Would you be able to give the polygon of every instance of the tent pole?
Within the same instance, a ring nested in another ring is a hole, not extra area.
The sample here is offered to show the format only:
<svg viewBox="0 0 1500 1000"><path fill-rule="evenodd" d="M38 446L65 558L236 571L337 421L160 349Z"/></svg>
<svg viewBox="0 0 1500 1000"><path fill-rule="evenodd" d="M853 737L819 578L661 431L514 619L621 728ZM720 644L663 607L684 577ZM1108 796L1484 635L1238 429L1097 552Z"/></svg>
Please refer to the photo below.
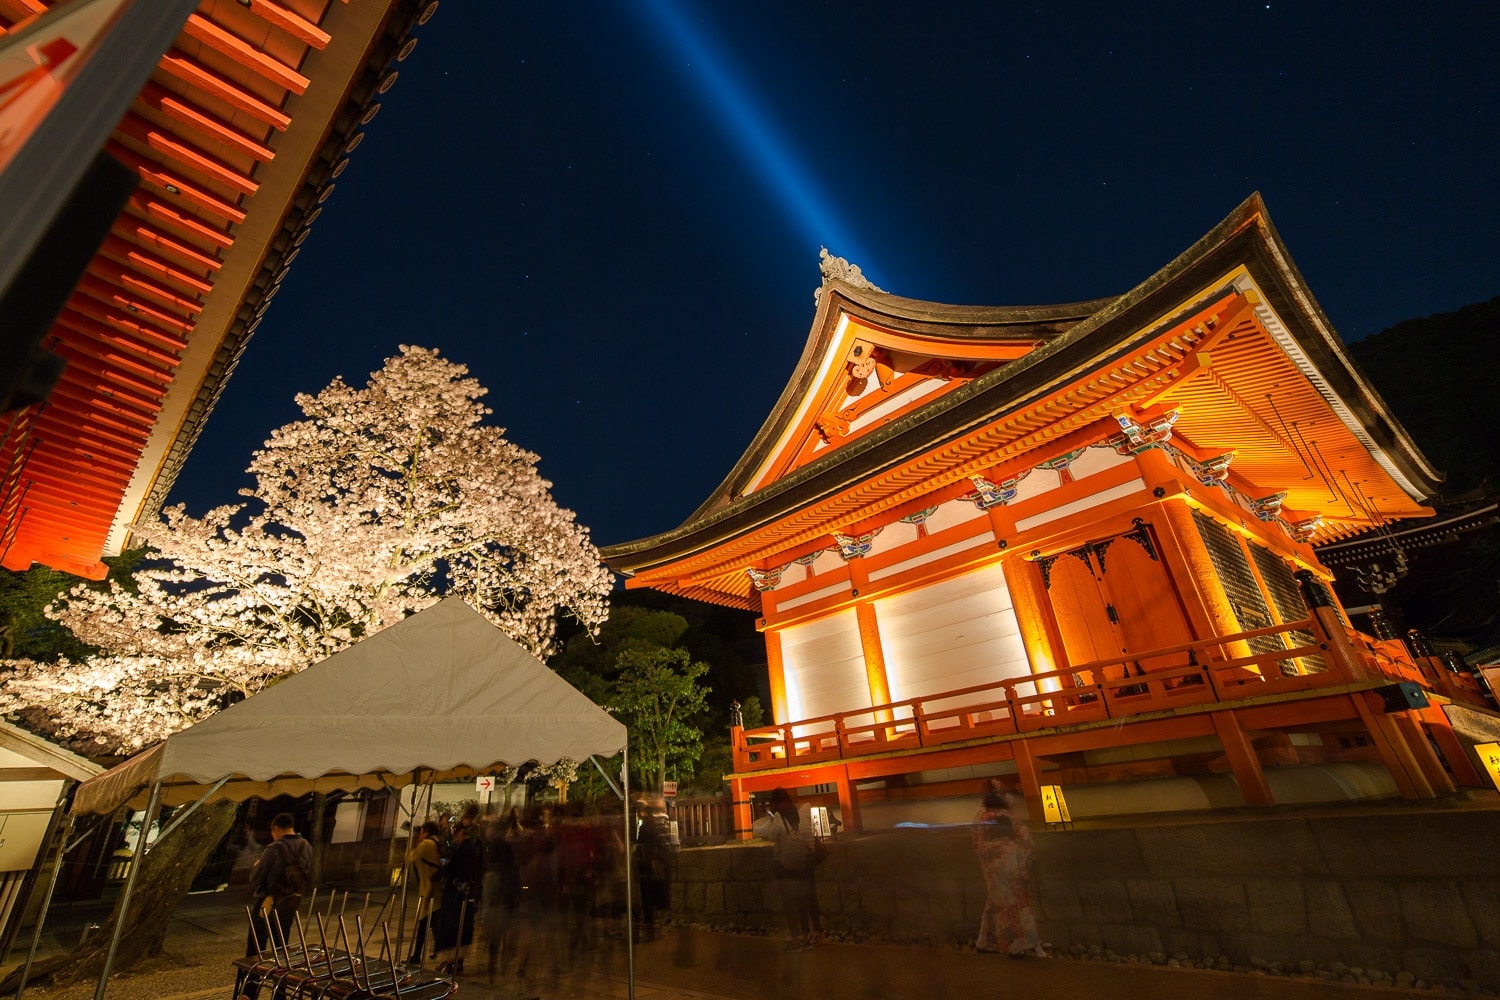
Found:
<svg viewBox="0 0 1500 1000"><path fill-rule="evenodd" d="M67 802L72 789L78 782L65 778L60 784L59 793L49 820L38 852L23 878L21 886L13 898L13 912L15 919L9 929L9 933L0 943L0 965L7 964L20 928L21 919L45 865L50 846L55 842L60 823L65 822ZM68 833L64 832L61 843L66 846ZM60 846L58 856L62 854Z"/></svg>
<svg viewBox="0 0 1500 1000"><path fill-rule="evenodd" d="M76 819L70 814L66 819L58 853L54 864L54 868L42 906L39 912L30 947L23 967L15 996L16 1000L21 1000L45 922L65 858L70 848L82 842L82 838L72 845L67 844Z"/></svg>
<svg viewBox="0 0 1500 1000"><path fill-rule="evenodd" d="M408 814L408 834L406 851L403 855L400 881L401 885L396 953L391 956L393 966L404 946L407 891L409 876L410 863L407 857L411 852L417 834L416 809L419 790L417 783L420 779L420 767L413 772L413 796L412 807ZM430 810L431 782L427 784L428 798L428 807ZM401 800L398 796L398 807Z"/></svg>
<svg viewBox="0 0 1500 1000"><path fill-rule="evenodd" d="M144 859L149 831L159 810L162 783L159 778L153 784L146 810L143 816L140 836L129 873L118 906L119 914L113 925L110 944L93 1000L104 1000L109 975L128 912L128 907Z"/></svg>
<svg viewBox="0 0 1500 1000"><path fill-rule="evenodd" d="M607 773L598 759L596 755L590 755L588 759L595 767L612 791L619 797L623 799L625 797L619 785Z"/></svg>
<svg viewBox="0 0 1500 1000"><path fill-rule="evenodd" d="M634 842L630 813L628 766L628 745L622 749L621 784L621 794L624 824L626 861L625 874L626 906L625 910L626 920L625 934L627 947L628 1000L635 1000L633 937L634 933L632 896L633 892L632 870L634 863Z"/></svg>
<svg viewBox="0 0 1500 1000"><path fill-rule="evenodd" d="M170 823L159 833L158 840L165 838L184 821L199 807L207 802L210 797L227 783L229 776L225 776L205 792L202 796L173 817Z"/></svg>

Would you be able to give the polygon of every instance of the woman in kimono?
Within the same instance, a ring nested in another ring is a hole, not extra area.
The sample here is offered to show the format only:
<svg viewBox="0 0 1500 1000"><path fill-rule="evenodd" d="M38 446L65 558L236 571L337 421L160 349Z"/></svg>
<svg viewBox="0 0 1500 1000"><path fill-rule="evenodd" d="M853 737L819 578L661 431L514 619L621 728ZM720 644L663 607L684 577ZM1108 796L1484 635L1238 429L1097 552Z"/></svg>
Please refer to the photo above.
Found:
<svg viewBox="0 0 1500 1000"><path fill-rule="evenodd" d="M1017 810L1018 800L993 780L988 786L972 827L973 844L987 889L987 896L975 948L982 952L1006 952L1013 957L1049 957L1044 947L1039 943L1031 896L1030 875L1032 860L1032 839L1024 817Z"/></svg>

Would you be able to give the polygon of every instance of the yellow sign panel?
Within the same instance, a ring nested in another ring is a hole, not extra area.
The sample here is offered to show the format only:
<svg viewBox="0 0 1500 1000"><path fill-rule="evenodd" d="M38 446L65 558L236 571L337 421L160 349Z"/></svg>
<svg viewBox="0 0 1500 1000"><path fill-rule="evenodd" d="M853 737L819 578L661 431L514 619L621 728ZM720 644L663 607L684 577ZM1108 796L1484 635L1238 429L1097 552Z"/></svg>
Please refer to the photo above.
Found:
<svg viewBox="0 0 1500 1000"><path fill-rule="evenodd" d="M1476 744L1474 748L1491 780L1500 791L1500 743L1490 743Z"/></svg>
<svg viewBox="0 0 1500 1000"><path fill-rule="evenodd" d="M1063 792L1062 787L1058 785L1044 785L1040 787L1045 823L1050 824L1056 823L1071 824L1071 819Z"/></svg>

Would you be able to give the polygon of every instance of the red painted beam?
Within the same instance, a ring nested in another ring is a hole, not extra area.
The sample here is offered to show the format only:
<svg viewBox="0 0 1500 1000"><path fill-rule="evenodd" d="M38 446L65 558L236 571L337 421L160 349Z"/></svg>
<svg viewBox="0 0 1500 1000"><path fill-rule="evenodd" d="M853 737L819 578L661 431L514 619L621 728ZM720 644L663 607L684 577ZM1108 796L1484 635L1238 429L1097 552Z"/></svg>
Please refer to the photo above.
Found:
<svg viewBox="0 0 1500 1000"><path fill-rule="evenodd" d="M264 163L274 159L275 151L233 124L224 120L201 106L167 90L154 82L148 82L138 98L138 102L228 148Z"/></svg>

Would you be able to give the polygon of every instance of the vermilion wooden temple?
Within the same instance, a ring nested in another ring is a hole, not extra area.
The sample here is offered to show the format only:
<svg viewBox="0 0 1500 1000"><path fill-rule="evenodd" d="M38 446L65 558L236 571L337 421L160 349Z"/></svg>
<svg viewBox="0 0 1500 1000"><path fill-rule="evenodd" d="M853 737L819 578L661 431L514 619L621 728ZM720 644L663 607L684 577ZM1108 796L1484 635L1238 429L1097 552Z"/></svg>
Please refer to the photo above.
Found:
<svg viewBox="0 0 1500 1000"><path fill-rule="evenodd" d="M0 413L0 564L19 571L38 563L93 579L105 575L100 556L119 552L133 522L155 516L212 407L380 104L416 41L410 34L438 5L424 0L201 0L102 150L136 175L139 182L39 347L67 363L47 398ZM0 40L36 26L56 0L0 0ZM31 47L40 74L60 55L54 39ZM0 93L0 116L26 79L23 73ZM24 359L0 356L3 365L20 365Z"/></svg>
<svg viewBox="0 0 1500 1000"><path fill-rule="evenodd" d="M791 380L755 439L717 491L678 529L604 550L627 583L761 613L775 725L734 732L736 827L748 829L749 793L777 786L835 788L846 828L860 829L860 803L897 795L973 793L981 766L1009 774L1035 803L1042 786L1097 783L1132 777L1230 771L1246 804L1274 803L1268 768L1331 761L1379 761L1405 797L1428 797L1482 781L1443 704L1485 700L1470 680L1349 628L1311 545L1378 529L1389 520L1430 514L1422 504L1441 480L1346 355L1255 195L1172 263L1121 297L1044 308L968 308L904 299L875 289L842 260L827 257L812 333ZM1427 706L1391 711L1420 688Z"/></svg>

